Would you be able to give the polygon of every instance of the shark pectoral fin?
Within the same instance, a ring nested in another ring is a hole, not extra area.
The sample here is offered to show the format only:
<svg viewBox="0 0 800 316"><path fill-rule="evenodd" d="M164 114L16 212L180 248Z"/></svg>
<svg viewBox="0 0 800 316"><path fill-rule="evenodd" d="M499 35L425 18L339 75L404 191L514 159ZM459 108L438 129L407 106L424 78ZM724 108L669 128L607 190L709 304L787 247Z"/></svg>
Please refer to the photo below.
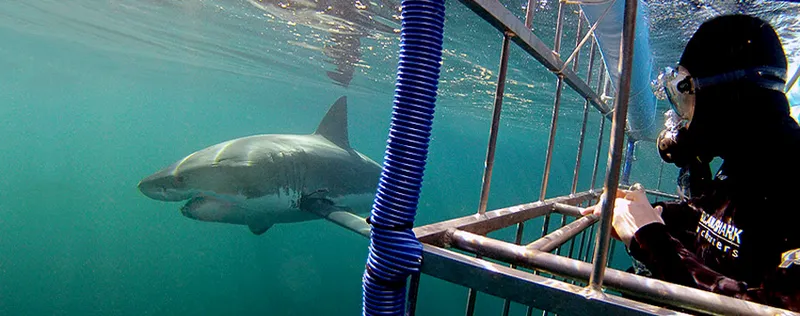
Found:
<svg viewBox="0 0 800 316"><path fill-rule="evenodd" d="M369 236L371 228L365 219L355 214L347 207L346 210L342 210L330 212L326 218L327 220L352 231L364 236Z"/></svg>
<svg viewBox="0 0 800 316"><path fill-rule="evenodd" d="M348 207L334 205L330 200L324 199L312 199L305 202L301 207L302 210L312 213L324 218L329 221L362 235L368 236L371 228L364 218L357 215Z"/></svg>
<svg viewBox="0 0 800 316"><path fill-rule="evenodd" d="M248 226L251 232L256 235L261 235L263 234L273 226L273 222L263 221L261 222L248 224Z"/></svg>

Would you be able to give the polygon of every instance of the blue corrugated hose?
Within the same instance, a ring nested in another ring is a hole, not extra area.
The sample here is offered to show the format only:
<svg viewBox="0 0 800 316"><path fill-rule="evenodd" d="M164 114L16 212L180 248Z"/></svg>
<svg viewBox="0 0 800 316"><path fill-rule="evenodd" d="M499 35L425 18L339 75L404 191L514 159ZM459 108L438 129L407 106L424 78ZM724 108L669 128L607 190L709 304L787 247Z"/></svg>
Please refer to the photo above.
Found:
<svg viewBox="0 0 800 316"><path fill-rule="evenodd" d="M421 188L437 92L441 58L444 20L444 0L403 0L401 4L402 21L400 50L393 112L383 170L369 221L372 226L368 259L363 279L363 315L403 315L405 310L406 292L406 280L411 273L418 272L421 265L422 249L412 230Z"/></svg>

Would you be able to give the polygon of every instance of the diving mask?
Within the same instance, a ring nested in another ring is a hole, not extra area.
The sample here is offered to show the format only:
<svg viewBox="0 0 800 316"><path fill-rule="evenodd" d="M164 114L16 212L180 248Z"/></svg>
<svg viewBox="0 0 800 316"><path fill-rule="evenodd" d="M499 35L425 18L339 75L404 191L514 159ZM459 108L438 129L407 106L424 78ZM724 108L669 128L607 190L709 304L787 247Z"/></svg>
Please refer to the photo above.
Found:
<svg viewBox="0 0 800 316"><path fill-rule="evenodd" d="M785 69L773 67L758 67L754 68L737 70L713 76L699 78L695 78L684 68L679 65L678 69L667 67L660 73L657 80L657 84L662 86L663 94L669 102L673 111L685 120L691 121L694 113L695 101L695 96L696 92L709 87L717 85L739 81L744 81L753 83L763 88L783 92L785 86L785 82L786 73Z"/></svg>

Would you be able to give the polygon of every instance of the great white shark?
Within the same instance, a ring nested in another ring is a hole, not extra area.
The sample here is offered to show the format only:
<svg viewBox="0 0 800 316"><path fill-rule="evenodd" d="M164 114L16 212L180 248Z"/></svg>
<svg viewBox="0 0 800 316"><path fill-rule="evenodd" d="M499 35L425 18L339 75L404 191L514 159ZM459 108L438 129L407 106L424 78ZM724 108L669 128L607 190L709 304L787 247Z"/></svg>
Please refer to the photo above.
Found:
<svg viewBox="0 0 800 316"><path fill-rule="evenodd" d="M181 209L182 215L196 220L245 225L256 235L261 235L275 224L307 221L321 218L330 213L331 208L357 214L369 213L382 169L379 164L352 148L349 141L347 122L347 97L341 97L331 106L314 133L305 135L281 134L255 135L231 140L197 151L149 176L139 182L138 189L149 198L162 201L187 201Z"/></svg>

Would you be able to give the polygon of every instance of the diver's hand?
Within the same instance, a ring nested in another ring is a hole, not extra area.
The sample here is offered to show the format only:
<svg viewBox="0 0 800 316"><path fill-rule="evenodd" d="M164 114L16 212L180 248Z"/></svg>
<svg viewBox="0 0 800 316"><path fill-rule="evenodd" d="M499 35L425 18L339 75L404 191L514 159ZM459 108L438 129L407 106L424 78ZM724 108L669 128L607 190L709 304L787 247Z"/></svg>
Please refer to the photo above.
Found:
<svg viewBox="0 0 800 316"><path fill-rule="evenodd" d="M613 213L612 227L613 225L612 237L616 238L624 242L626 246L630 246L631 240L636 232L642 227L653 222L664 224L661 214L662 209L660 207L654 208L649 203L644 190L634 190L630 191L624 190L618 190ZM581 215L587 215L591 213L597 216L601 216L601 205L599 203L583 210Z"/></svg>

